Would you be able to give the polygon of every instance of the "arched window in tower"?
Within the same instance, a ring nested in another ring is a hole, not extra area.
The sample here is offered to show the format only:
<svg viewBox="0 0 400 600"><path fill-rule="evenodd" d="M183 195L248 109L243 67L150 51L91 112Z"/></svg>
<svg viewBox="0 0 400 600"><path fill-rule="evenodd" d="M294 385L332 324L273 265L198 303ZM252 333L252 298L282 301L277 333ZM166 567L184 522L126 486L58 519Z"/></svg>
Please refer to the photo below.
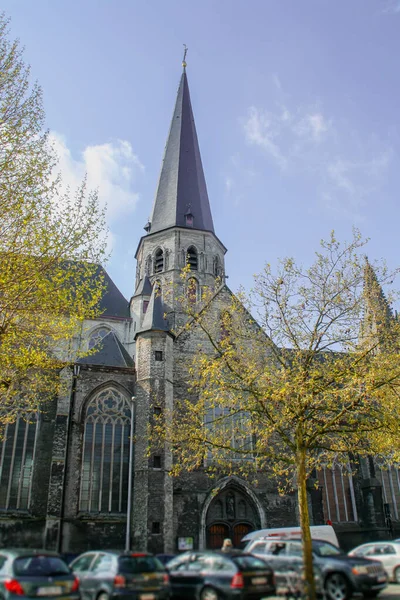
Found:
<svg viewBox="0 0 400 600"><path fill-rule="evenodd" d="M88 344L88 348L91 349L98 345L101 346L102 341L110 331L107 327L100 327L96 329L90 334Z"/></svg>
<svg viewBox="0 0 400 600"><path fill-rule="evenodd" d="M129 443L131 411L127 398L115 388L110 387L102 390L93 397L87 406L85 415L83 453L80 500L80 510L87 512L125 513L127 508L128 469L129 463Z"/></svg>
<svg viewBox="0 0 400 600"><path fill-rule="evenodd" d="M192 277L188 279L187 285L187 289L188 299L190 303L194 304L196 303L198 299L199 289L198 283L196 279Z"/></svg>
<svg viewBox="0 0 400 600"><path fill-rule="evenodd" d="M163 251L160 247L155 253L154 268L155 266L154 271L155 273L159 273L163 271L164 267L164 255Z"/></svg>
<svg viewBox="0 0 400 600"><path fill-rule="evenodd" d="M0 446L1 457L0 472L0 510L28 510L30 503L35 447L38 422L36 413L19 413L13 423L6 423Z"/></svg>
<svg viewBox="0 0 400 600"><path fill-rule="evenodd" d="M213 262L213 273L215 277L218 277L220 273L220 264L219 257L217 256L215 256Z"/></svg>
<svg viewBox="0 0 400 600"><path fill-rule="evenodd" d="M198 270L198 254L196 249L194 246L190 246L187 251L187 263L190 267L191 270Z"/></svg>

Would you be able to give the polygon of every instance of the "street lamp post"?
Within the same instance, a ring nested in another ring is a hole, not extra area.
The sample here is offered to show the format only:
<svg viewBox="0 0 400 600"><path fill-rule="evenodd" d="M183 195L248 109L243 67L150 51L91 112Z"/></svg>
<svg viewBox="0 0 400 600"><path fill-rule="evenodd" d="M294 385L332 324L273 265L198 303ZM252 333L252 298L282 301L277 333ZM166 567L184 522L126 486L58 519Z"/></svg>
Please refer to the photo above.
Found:
<svg viewBox="0 0 400 600"><path fill-rule="evenodd" d="M127 508L126 536L125 541L125 550L130 551L131 533L132 509L132 491L133 469L133 459L134 437L134 428L135 406L135 396L132 396L130 405L131 411L130 434L129 452L128 483Z"/></svg>

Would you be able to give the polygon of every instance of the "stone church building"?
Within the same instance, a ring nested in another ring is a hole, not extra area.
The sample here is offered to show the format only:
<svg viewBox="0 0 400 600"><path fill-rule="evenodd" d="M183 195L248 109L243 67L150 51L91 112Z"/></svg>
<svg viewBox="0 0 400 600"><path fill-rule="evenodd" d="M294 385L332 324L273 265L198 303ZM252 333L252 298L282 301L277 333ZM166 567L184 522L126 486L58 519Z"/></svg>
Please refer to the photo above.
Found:
<svg viewBox="0 0 400 600"><path fill-rule="evenodd" d="M8 425L0 447L0 545L44 547L65 552L78 552L93 548L124 548L129 523L128 540L131 547L154 552L174 552L188 548L220 547L224 537L231 537L236 545L250 529L297 524L296 493L280 496L271 481L261 475L255 487L237 476L211 480L202 469L173 479L167 473L172 460L166 451L151 456L147 455L147 428L150 419L172 405L175 395L181 393L188 380L187 363L198 344L188 335L184 339L174 334L179 324L177 297L163 295L163 290L179 283L180 273L188 259L196 293L200 299L203 286L212 286L217 276L224 284L226 248L214 229L184 64L151 216L145 227L145 235L138 241L135 291L130 301L126 300L106 273L107 290L102 299L102 317L86 324L80 342L98 350L64 371L70 382L68 394L47 404L44 411ZM398 469L387 469L372 458L360 464L356 475L339 463L316 474L309 486L310 520L315 524L332 522L345 548L367 539L386 538L394 532L399 521L400 478ZM228 290L222 286L222 291L214 301L222 307ZM132 509L127 520L130 485Z"/></svg>

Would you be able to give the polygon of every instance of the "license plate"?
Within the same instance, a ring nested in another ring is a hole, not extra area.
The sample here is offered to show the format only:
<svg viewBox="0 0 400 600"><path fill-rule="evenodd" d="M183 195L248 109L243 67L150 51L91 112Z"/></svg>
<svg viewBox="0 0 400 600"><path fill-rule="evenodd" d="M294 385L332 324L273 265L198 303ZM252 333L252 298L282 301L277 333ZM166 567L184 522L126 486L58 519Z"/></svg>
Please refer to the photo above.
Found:
<svg viewBox="0 0 400 600"><path fill-rule="evenodd" d="M39 587L37 590L37 595L40 596L46 596L61 595L63 591L61 587L57 586L50 586L46 587Z"/></svg>
<svg viewBox="0 0 400 600"><path fill-rule="evenodd" d="M386 582L386 575L381 575L383 576L378 576L377 580L379 583L382 582Z"/></svg>
<svg viewBox="0 0 400 600"><path fill-rule="evenodd" d="M262 585L267 583L267 578L265 577L259 577L255 578L252 578L252 584L257 585Z"/></svg>
<svg viewBox="0 0 400 600"><path fill-rule="evenodd" d="M149 593L145 594L142 594L139 596L140 600L155 600L155 594Z"/></svg>

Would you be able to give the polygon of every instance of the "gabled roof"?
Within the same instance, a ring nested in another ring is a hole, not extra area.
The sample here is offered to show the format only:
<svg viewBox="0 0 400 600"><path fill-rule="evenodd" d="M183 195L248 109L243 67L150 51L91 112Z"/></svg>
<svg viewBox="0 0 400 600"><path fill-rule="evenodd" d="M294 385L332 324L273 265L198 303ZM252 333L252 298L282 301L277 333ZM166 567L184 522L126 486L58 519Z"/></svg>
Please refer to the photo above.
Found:
<svg viewBox="0 0 400 600"><path fill-rule="evenodd" d="M140 281L136 290L133 297L144 295L142 296L151 296L152 290L152 285L148 276L146 274Z"/></svg>
<svg viewBox="0 0 400 600"><path fill-rule="evenodd" d="M134 361L112 330L98 343L98 351L88 356L83 357L78 360L78 363L88 365L127 368L132 368L134 365Z"/></svg>
<svg viewBox="0 0 400 600"><path fill-rule="evenodd" d="M95 276L96 277L103 275L106 288L100 303L100 309L103 311L100 317L116 317L129 318L130 316L129 304L103 267L98 264Z"/></svg>
<svg viewBox="0 0 400 600"><path fill-rule="evenodd" d="M193 222L190 228L214 232L214 228L200 153L190 97L186 72L184 68L181 78L171 125L166 145L159 181L149 225L148 232L153 233L175 226L187 227L187 216L192 214Z"/></svg>
<svg viewBox="0 0 400 600"><path fill-rule="evenodd" d="M145 314L141 328L138 331L136 335L146 331L155 331L170 332L168 321L165 317L165 310L159 289L153 288L152 294Z"/></svg>

